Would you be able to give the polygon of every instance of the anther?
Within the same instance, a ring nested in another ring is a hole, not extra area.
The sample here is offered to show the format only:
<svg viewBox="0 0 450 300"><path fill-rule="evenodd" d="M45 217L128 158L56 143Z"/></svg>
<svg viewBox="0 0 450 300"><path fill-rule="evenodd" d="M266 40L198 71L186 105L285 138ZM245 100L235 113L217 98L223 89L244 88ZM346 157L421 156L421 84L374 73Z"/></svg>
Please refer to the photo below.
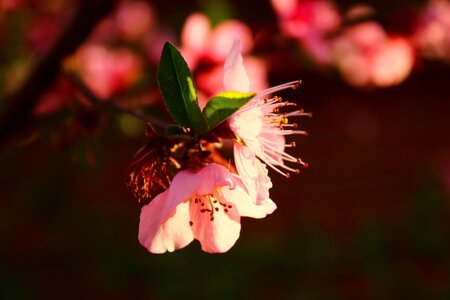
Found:
<svg viewBox="0 0 450 300"><path fill-rule="evenodd" d="M214 217L212 217L211 216L210 221L214 221Z"/></svg>
<svg viewBox="0 0 450 300"><path fill-rule="evenodd" d="M299 174L300 172L299 168L298 170L297 168L295 171L296 174Z"/></svg>
<svg viewBox="0 0 450 300"><path fill-rule="evenodd" d="M295 142L291 142L291 145L290 143L291 147L296 147L296 142L294 141Z"/></svg>
<svg viewBox="0 0 450 300"><path fill-rule="evenodd" d="M285 176L285 177L289 179L290 177L290 173L286 173Z"/></svg>
<svg viewBox="0 0 450 300"><path fill-rule="evenodd" d="M302 80L298 80L293 86L292 88L293 90L297 89L302 82Z"/></svg>
<svg viewBox="0 0 450 300"><path fill-rule="evenodd" d="M300 158L297 158L297 163L301 164L304 168L308 168L309 167L308 163L303 162Z"/></svg>
<svg viewBox="0 0 450 300"><path fill-rule="evenodd" d="M191 221L189 221L189 225L192 226L193 226L193 222Z"/></svg>
<svg viewBox="0 0 450 300"><path fill-rule="evenodd" d="M219 208L217 207L215 207L215 211L219 211Z"/></svg>
<svg viewBox="0 0 450 300"><path fill-rule="evenodd" d="M226 208L224 208L224 212L227 213L228 213L228 209Z"/></svg>

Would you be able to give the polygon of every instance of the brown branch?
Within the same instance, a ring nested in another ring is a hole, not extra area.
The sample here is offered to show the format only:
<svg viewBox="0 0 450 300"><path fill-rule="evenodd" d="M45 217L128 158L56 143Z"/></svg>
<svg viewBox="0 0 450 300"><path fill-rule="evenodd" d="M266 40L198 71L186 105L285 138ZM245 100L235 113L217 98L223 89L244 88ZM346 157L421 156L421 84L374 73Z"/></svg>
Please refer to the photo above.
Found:
<svg viewBox="0 0 450 300"><path fill-rule="evenodd" d="M33 121L32 110L37 101L44 92L49 88L60 72L62 60L75 51L79 45L84 42L99 20L105 16L113 7L116 1L112 0L79 0L74 12L68 21L64 29L47 52L36 64L23 83L15 92L3 100L8 105L3 111L0 116L0 146L4 146L14 133L28 125Z"/></svg>
<svg viewBox="0 0 450 300"><path fill-rule="evenodd" d="M162 128L168 127L169 123L159 119L149 116L144 113L135 110L129 107L123 103L117 101L111 98L107 99L101 99L94 94L92 90L90 90L82 80L72 73L68 72L64 73L64 75L71 80L81 93L90 101L97 105L102 104L106 104L118 110L133 116L138 119L146 123L150 123L150 126L156 126Z"/></svg>

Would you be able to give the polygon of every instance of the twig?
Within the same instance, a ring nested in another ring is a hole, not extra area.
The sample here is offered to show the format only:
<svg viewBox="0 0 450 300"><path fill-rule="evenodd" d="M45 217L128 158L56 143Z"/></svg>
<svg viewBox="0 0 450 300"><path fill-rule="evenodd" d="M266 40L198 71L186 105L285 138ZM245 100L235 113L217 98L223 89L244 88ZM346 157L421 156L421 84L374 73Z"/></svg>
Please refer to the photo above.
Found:
<svg viewBox="0 0 450 300"><path fill-rule="evenodd" d="M0 116L0 146L3 146L11 137L15 132L29 124L33 121L32 110L37 101L44 92L49 88L60 72L61 64L64 58L74 52L77 48L87 37L99 20L107 14L113 7L116 1L112 0L79 0L71 17L59 36L48 50L35 65L22 85L12 94L7 99L3 99L8 106L3 111Z"/></svg>
<svg viewBox="0 0 450 300"><path fill-rule="evenodd" d="M87 99L95 104L106 104L116 109L133 116L138 119L146 123L150 123L153 126L164 128L168 126L168 123L159 119L149 116L139 111L134 110L120 102L113 99L101 99L92 92L92 90L87 87L85 83L74 74L72 73L65 73L65 75L69 77L79 90Z"/></svg>

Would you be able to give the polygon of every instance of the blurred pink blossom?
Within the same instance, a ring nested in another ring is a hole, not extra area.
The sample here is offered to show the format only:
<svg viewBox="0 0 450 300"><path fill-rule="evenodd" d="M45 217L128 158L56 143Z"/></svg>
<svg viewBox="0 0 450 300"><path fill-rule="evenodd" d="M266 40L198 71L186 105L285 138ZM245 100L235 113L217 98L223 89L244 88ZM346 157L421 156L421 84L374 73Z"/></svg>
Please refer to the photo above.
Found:
<svg viewBox="0 0 450 300"><path fill-rule="evenodd" d="M421 13L418 19L413 39L415 44L423 56L424 56L430 59L442 59L450 62L450 2L445 0L431 0Z"/></svg>
<svg viewBox="0 0 450 300"><path fill-rule="evenodd" d="M199 94L199 98L200 106L203 107L206 103L207 99L223 90L222 77L223 64L231 48L234 39L240 40L242 45L242 52L245 56L246 60L244 64L252 78L250 86L250 90L254 91L263 89L268 87L267 77L269 67L266 61L260 58L249 55L253 48L253 36L250 28L242 22L234 20L228 20L218 24L214 29L206 15L199 13L194 13L188 17L183 27L181 38L181 45L180 49L189 66L194 73Z"/></svg>
<svg viewBox="0 0 450 300"><path fill-rule="evenodd" d="M194 13L187 18L183 27L181 35L181 51L191 69L195 69L199 61L204 59L213 63L223 63L228 53L228 49L231 48L233 39L236 38L242 41L243 53L247 53L251 51L253 47L253 39L251 29L245 24L236 20L227 20L220 23L213 28L207 16L200 13Z"/></svg>
<svg viewBox="0 0 450 300"><path fill-rule="evenodd" d="M297 39L300 45L320 64L328 65L331 61L328 38L327 36L339 28L341 22L341 18L333 2L325 0L270 0L273 6L275 11L278 15L279 25L284 34L290 37Z"/></svg>
<svg viewBox="0 0 450 300"><path fill-rule="evenodd" d="M344 80L355 86L362 87L366 86L385 87L392 86L400 83L406 79L412 70L414 63L414 50L410 42L405 38L398 36L389 36L380 25L374 22L365 22L346 29L344 33L335 39L332 45L333 58L336 66Z"/></svg>
<svg viewBox="0 0 450 300"><path fill-rule="evenodd" d="M152 8L148 2L142 1L127 1L119 7L115 16L115 20L117 28L120 33L125 39L132 40L137 40L144 37L151 29L155 22L154 18L154 13Z"/></svg>
<svg viewBox="0 0 450 300"><path fill-rule="evenodd" d="M141 244L149 251L153 253L163 253L167 251L171 252L184 247L196 239L200 242L203 251L213 253L222 253L228 251L236 242L240 234L240 220L241 216L257 218L262 218L276 210L275 204L269 200L265 205L255 205L253 200L245 191L239 178L231 173L227 168L217 164L208 164L195 174L185 169L177 173L168 189L154 198L150 203L142 207L140 221L138 238Z"/></svg>
<svg viewBox="0 0 450 300"><path fill-rule="evenodd" d="M77 68L81 77L85 83L96 95L102 99L106 99L124 90L134 83L140 75L142 67L140 59L130 50L126 48L119 48L115 49L100 45L94 44L87 44L80 49L76 56L77 62Z"/></svg>

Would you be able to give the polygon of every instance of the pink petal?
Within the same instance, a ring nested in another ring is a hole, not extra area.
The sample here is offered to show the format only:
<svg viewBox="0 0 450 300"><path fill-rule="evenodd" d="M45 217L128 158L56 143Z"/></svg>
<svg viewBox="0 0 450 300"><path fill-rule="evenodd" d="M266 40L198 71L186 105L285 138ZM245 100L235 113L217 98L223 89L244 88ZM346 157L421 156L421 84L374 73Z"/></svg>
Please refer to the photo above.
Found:
<svg viewBox="0 0 450 300"><path fill-rule="evenodd" d="M273 145L278 153L283 153L285 148L286 141L284 136L283 135L267 133L260 133L259 137L273 142ZM280 164L280 166L283 162L283 160L281 154L277 155L275 154L271 154L267 153L268 156L274 160L270 162L275 165Z"/></svg>
<svg viewBox="0 0 450 300"><path fill-rule="evenodd" d="M189 225L190 218L189 215L189 203L182 203L172 210L170 216L160 214L165 211L164 207L167 203L168 190L158 196L142 208L141 212L138 238L140 242L149 252L156 253L163 253L167 251L171 252L184 247L190 243L194 238L193 233Z"/></svg>
<svg viewBox="0 0 450 300"><path fill-rule="evenodd" d="M209 213L202 213L198 207L194 205L190 205L190 211L191 219L193 223L192 228L195 237L200 243L203 251L211 253L222 253L228 251L235 243L239 237L241 225L240 224L240 217L235 206L230 207L227 213L223 212L222 210L215 213L213 222ZM223 203L227 203L224 199L220 199ZM230 190L227 188L223 188L223 190Z"/></svg>
<svg viewBox="0 0 450 300"><path fill-rule="evenodd" d="M250 140L255 139L260 134L264 124L264 114L263 110L257 107L250 108L247 104L244 108L236 112L229 120L230 128L237 133L238 136L245 140Z"/></svg>
<svg viewBox="0 0 450 300"><path fill-rule="evenodd" d="M235 39L239 40L242 47L240 50L244 54L249 52L253 47L253 42L252 31L249 26L242 22L235 20L227 20L222 22L215 27L211 35L209 42L209 46L207 49L207 57L216 63L222 63L226 58L228 54L229 50L232 46Z"/></svg>
<svg viewBox="0 0 450 300"><path fill-rule="evenodd" d="M267 199L269 199L269 190L272 186L271 180L268 176L268 171L265 165L259 161L251 150L246 147L236 143L234 146L234 155L236 167L244 185L249 195L254 198L254 203L258 205L262 204Z"/></svg>
<svg viewBox="0 0 450 300"><path fill-rule="evenodd" d="M215 164L211 164L206 166L196 174L189 171L180 171L174 178L168 190L155 197L149 204L144 206L141 211L139 230L139 242L151 252L156 253L161 253L167 251L172 251L184 247L192 241L193 237L192 231L189 225L190 219L187 201L197 194L203 195L212 194L216 186L225 186L228 188L234 188L230 172L225 167Z"/></svg>
<svg viewBox="0 0 450 300"><path fill-rule="evenodd" d="M255 199L247 193L243 183L238 180L236 182L236 188L233 190L226 189L222 189L222 193L225 199L229 199L229 201L237 210L239 215L243 217L248 217L260 219L265 217L270 214L276 209L276 205L271 199L267 198L263 200L259 201L259 205L255 203Z"/></svg>
<svg viewBox="0 0 450 300"><path fill-rule="evenodd" d="M235 39L232 47L225 61L223 75L223 82L224 90L231 91L248 92L250 84L248 76L245 68L243 64L243 59L241 53L240 44L239 40Z"/></svg>

